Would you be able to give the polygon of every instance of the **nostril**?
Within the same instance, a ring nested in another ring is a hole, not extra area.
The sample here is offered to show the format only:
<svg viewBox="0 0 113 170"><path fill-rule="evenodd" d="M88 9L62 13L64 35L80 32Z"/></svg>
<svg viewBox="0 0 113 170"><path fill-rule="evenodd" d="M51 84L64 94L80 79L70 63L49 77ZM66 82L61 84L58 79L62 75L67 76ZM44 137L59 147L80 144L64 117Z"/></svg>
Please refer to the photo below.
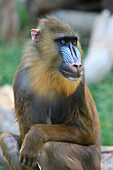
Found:
<svg viewBox="0 0 113 170"><path fill-rule="evenodd" d="M78 68L78 65L74 64L71 66Z"/></svg>
<svg viewBox="0 0 113 170"><path fill-rule="evenodd" d="M73 67L78 68L82 67L82 64L72 64Z"/></svg>

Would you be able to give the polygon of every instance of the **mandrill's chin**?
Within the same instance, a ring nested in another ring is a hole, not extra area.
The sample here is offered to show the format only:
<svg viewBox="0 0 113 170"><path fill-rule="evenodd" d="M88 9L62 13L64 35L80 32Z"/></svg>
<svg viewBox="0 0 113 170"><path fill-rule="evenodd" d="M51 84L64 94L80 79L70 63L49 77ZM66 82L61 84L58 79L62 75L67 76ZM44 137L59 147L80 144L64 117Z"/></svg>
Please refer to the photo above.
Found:
<svg viewBox="0 0 113 170"><path fill-rule="evenodd" d="M78 78L68 77L68 79L73 81L77 81L81 79L81 77Z"/></svg>

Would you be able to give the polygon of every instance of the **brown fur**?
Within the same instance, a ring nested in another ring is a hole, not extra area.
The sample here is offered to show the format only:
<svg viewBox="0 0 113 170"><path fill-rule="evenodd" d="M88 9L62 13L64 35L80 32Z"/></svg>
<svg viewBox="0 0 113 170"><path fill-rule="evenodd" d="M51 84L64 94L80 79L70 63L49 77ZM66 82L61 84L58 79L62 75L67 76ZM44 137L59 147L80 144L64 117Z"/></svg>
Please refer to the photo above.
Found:
<svg viewBox="0 0 113 170"><path fill-rule="evenodd" d="M100 128L97 111L93 100L84 79L84 74L79 80L75 81L70 80L62 76L59 71L58 68L59 61L61 60L58 49L54 42L55 38L61 35L73 35L75 34L72 28L68 25L60 21L54 17L49 17L46 19L41 19L39 23L38 28L40 30L39 41L38 43L31 43L25 52L22 58L21 63L15 77L14 82L15 110L16 115L19 125L20 131L19 142L21 149L19 158L21 163L25 166L33 166L37 165L37 161L43 170L71 170L100 170ZM12 168L15 159L13 155L13 159L8 157L9 153L5 149L5 144L4 140L7 140L7 136L2 135L1 140L1 144L4 151L4 155L7 159ZM82 51L79 41L77 49L78 48L82 57ZM17 145L17 141L15 138L15 142ZM24 169L32 169L34 168L26 168ZM38 169L35 166L34 169Z"/></svg>

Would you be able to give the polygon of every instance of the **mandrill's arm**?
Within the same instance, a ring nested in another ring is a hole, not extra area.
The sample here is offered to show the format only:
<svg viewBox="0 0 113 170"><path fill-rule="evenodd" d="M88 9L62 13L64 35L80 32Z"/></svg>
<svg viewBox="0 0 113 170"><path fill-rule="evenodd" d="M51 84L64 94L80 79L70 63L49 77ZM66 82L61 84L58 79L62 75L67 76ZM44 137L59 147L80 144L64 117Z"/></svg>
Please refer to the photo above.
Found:
<svg viewBox="0 0 113 170"><path fill-rule="evenodd" d="M65 142L78 144L83 145L93 145L95 141L95 138L93 126L92 127L88 127L84 121L84 127L69 126L63 125L46 125L38 124L32 127L28 133L26 135L20 151L20 162L21 162L23 166L31 165L32 164L31 157L33 160L34 165L35 165L38 159L39 152L40 152L43 146L43 144L49 141Z"/></svg>

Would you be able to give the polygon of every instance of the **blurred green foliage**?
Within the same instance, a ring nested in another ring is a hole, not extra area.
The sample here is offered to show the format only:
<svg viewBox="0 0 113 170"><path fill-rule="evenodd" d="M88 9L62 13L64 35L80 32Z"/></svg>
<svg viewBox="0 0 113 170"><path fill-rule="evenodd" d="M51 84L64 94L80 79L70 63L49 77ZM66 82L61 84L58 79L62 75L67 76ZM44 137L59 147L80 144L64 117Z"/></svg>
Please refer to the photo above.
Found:
<svg viewBox="0 0 113 170"><path fill-rule="evenodd" d="M27 8L25 4L26 3L19 0L16 0L16 4L19 17L21 25L21 29L25 29L26 28L26 24L27 26L30 21L30 16L27 10Z"/></svg>
<svg viewBox="0 0 113 170"><path fill-rule="evenodd" d="M12 84L12 81L16 70L18 66L20 61L20 57L22 53L22 47L17 44L15 45L16 44L11 44L9 45L4 43L0 43L0 86L6 83L8 83Z"/></svg>
<svg viewBox="0 0 113 170"><path fill-rule="evenodd" d="M113 145L113 69L105 78L103 81L97 84L93 85L89 87L95 101L95 102L99 115L101 127L102 143L102 145Z"/></svg>
<svg viewBox="0 0 113 170"><path fill-rule="evenodd" d="M6 169L1 166L0 167L0 170L4 170Z"/></svg>

